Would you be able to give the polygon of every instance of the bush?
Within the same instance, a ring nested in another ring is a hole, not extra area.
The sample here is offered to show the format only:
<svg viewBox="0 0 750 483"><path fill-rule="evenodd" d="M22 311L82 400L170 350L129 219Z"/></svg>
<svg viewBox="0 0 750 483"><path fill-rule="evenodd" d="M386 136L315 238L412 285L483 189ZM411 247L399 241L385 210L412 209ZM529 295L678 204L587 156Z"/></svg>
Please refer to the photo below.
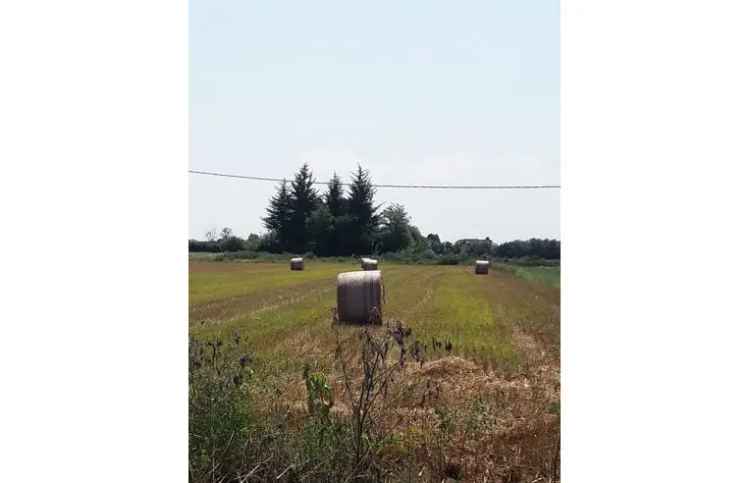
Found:
<svg viewBox="0 0 750 483"><path fill-rule="evenodd" d="M209 252L216 253L222 251L217 241L202 241L190 239L189 242L189 252Z"/></svg>
<svg viewBox="0 0 750 483"><path fill-rule="evenodd" d="M235 481L275 481L287 476L283 481L331 481L334 476L340 481L380 482L389 471L380 457L380 451L390 440L390 432L383 429L383 417L388 410L388 388L396 374L403 366L408 351L407 340L411 332L400 325L393 331L377 336L365 330L351 340L342 341L337 335L337 346L334 359L343 372L347 389L341 397L353 413L348 416L331 414L335 398L326 373L305 366L302 374L307 393L307 412L301 424L296 424L280 392L273 392L264 379L256 377L251 367L253 361L250 355L242 353L240 335L234 334L229 342L217 338L205 341L191 338L189 344L189 460L190 480L194 482ZM342 354L359 339L361 357L353 364ZM255 406L252 394L268 393L275 403ZM389 353L392 348L400 348L400 356L391 363Z"/></svg>
<svg viewBox="0 0 750 483"><path fill-rule="evenodd" d="M523 241L519 240L508 242L495 246L492 252L494 256L502 258L517 258L532 257L542 259L560 259L560 241L552 239L533 239Z"/></svg>
<svg viewBox="0 0 750 483"><path fill-rule="evenodd" d="M260 238L258 246L258 250L264 252L277 253L281 252L281 243L277 233L272 231L264 234Z"/></svg>
<svg viewBox="0 0 750 483"><path fill-rule="evenodd" d="M259 258L262 255L258 252L248 251L238 251L234 252L228 252L216 257L216 261L249 259L250 260Z"/></svg>
<svg viewBox="0 0 750 483"><path fill-rule="evenodd" d="M241 446L234 443L247 437L250 424L250 416L243 402L247 383L252 379L249 355L232 356L226 351L222 340L200 341L191 338L189 345L189 465L191 481L210 481L238 466L242 459ZM239 337L235 336L235 344L239 346Z"/></svg>
<svg viewBox="0 0 750 483"><path fill-rule="evenodd" d="M246 243L242 238L231 236L226 238L219 241L219 245L222 251L227 252L235 252L240 251L246 249Z"/></svg>
<svg viewBox="0 0 750 483"><path fill-rule="evenodd" d="M444 255L439 257L437 261L438 265L457 265L461 262L460 258L456 255L451 255L453 254L449 255Z"/></svg>

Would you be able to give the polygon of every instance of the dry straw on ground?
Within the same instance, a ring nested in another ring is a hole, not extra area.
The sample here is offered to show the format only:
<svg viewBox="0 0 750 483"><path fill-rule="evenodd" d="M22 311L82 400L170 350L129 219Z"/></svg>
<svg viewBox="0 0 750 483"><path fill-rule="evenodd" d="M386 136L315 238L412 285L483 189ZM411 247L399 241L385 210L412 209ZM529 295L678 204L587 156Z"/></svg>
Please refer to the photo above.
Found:
<svg viewBox="0 0 750 483"><path fill-rule="evenodd" d="M303 258L299 257L295 257L297 258L292 258L290 261L290 269L293 270L304 270L304 262Z"/></svg>
<svg viewBox="0 0 750 483"><path fill-rule="evenodd" d="M381 463L391 468L403 467L407 464L420 468L424 481L442 482L449 475L448 468L454 466L464 481L533 482L559 482L559 408L559 363L557 357L542 350L542 345L530 335L518 333L525 341L524 364L515 370L489 370L474 361L445 352L435 352L425 360L423 354L419 361L408 358L401 365L395 357L386 358L382 367L388 385L374 403L370 413L379 433L396 436L390 443L384 445L380 454ZM359 388L372 387L363 383L368 371L360 372L353 369L360 366L362 354L357 351L357 336L352 334L342 339L344 350L338 353L339 362L348 365L348 370L341 366L327 376L333 395L330 413L342 421L350 421L357 413L351 401L361 401ZM306 413L305 388L302 381L294 380L285 392L291 413L302 415ZM367 329L372 335L391 330L387 321L383 328Z"/></svg>
<svg viewBox="0 0 750 483"><path fill-rule="evenodd" d="M337 278L337 309L338 319L343 322L361 323L370 322L379 322L382 313L383 285L381 272L375 269L374 271L348 272L339 274Z"/></svg>

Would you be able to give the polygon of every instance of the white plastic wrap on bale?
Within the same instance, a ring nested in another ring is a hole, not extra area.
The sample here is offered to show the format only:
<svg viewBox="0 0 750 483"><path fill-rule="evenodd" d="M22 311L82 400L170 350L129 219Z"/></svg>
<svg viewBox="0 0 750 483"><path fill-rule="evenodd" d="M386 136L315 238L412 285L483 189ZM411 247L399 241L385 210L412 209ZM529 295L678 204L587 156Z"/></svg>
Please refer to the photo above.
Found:
<svg viewBox="0 0 750 483"><path fill-rule="evenodd" d="M290 269L293 270L304 270L304 262L303 258L299 257L295 257L297 258L292 258L290 261Z"/></svg>
<svg viewBox="0 0 750 483"><path fill-rule="evenodd" d="M381 271L358 271L356 272L348 272L339 274L337 278L337 305L338 319L343 322L360 323L370 322L374 312L379 317L372 322L380 322L382 313L382 303L383 287Z"/></svg>
<svg viewBox="0 0 750 483"><path fill-rule="evenodd" d="M475 274L488 274L490 263L489 261L479 260L478 259L475 263Z"/></svg>
<svg viewBox="0 0 750 483"><path fill-rule="evenodd" d="M367 258L363 258L361 262L361 266L363 270L367 271L378 270L378 260Z"/></svg>

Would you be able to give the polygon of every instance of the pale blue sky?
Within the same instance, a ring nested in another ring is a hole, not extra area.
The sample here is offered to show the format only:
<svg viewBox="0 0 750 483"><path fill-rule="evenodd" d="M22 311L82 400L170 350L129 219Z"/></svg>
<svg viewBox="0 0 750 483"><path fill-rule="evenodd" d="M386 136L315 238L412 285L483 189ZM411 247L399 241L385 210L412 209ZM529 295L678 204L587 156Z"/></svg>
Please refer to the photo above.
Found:
<svg viewBox="0 0 750 483"><path fill-rule="evenodd" d="M559 184L559 0L453 1L307 2L231 0L190 0L190 79L191 169L269 177L289 177L307 160L318 180L328 180L334 170L347 177L360 161L377 183L418 184ZM376 201L403 203L422 233L437 232L444 240L489 236L496 241L535 237L559 237L559 190L487 191L453 191L380 189ZM272 183L190 175L190 237L201 238L208 229L229 226L240 236L263 232L261 218L276 186Z"/></svg>

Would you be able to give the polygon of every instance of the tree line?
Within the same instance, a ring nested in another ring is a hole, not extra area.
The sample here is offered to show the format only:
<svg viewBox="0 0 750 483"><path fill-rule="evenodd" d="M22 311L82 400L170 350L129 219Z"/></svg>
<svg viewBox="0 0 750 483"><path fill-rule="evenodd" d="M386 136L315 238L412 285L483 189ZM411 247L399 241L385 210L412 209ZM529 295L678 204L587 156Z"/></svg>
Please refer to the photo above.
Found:
<svg viewBox="0 0 750 483"><path fill-rule="evenodd" d="M385 216L378 213L380 206L374 204L375 191L368 172L359 165L346 192L340 178L335 173L323 194L319 194L315 188L313 174L308 165L304 164L287 187L287 181L282 182L270 203L263 221L268 233L264 236L263 245L270 252L311 252L321 256L361 254L372 253L377 239L377 234L388 229Z"/></svg>
<svg viewBox="0 0 750 483"><path fill-rule="evenodd" d="M376 192L368 171L360 166L351 175L350 183L346 187L335 173L322 194L315 189L315 180L309 165L304 164L289 182L285 180L280 184L271 199L262 220L267 232L260 236L252 233L246 240L233 235L231 228L225 228L218 234L213 231L207 232L205 241L189 240L189 251L218 252L252 251L276 253L312 253L318 256L344 256L374 254L395 254L412 259L481 257L512 258L530 257L552 259L560 259L560 244L558 240L540 239L518 240L495 245L490 238L458 240L454 243L441 241L437 234L424 235L413 225L404 205L392 204L385 207L374 202Z"/></svg>

